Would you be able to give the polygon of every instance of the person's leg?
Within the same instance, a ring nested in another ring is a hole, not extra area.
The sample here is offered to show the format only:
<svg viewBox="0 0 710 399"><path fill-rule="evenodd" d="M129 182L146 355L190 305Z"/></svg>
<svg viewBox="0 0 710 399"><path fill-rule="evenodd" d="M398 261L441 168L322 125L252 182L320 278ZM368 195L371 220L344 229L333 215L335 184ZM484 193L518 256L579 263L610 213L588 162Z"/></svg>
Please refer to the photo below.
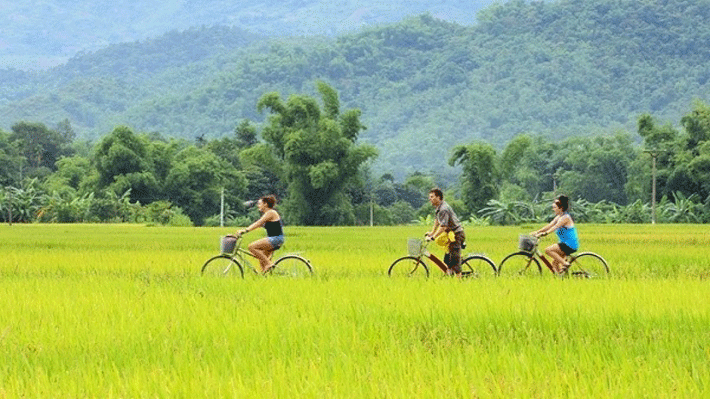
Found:
<svg viewBox="0 0 710 399"><path fill-rule="evenodd" d="M448 274L455 274L460 277L462 272L461 265L461 255L463 242L465 241L465 236L463 232L455 234L455 241L449 245L448 259L449 263L447 265L450 271Z"/></svg>
<svg viewBox="0 0 710 399"><path fill-rule="evenodd" d="M251 253L259 260L261 271L263 273L273 266L270 259L271 255L273 251L273 247L267 238L263 238L249 244L248 248Z"/></svg>
<svg viewBox="0 0 710 399"><path fill-rule="evenodd" d="M564 271L568 265L565 259L566 254L563 251L558 244L554 244L549 246L545 249L545 253L553 259L552 265L555 270L555 272L559 273Z"/></svg>
<svg viewBox="0 0 710 399"><path fill-rule="evenodd" d="M454 267L452 263L451 249L449 252L446 252L443 259L443 264L446 268L447 269L443 270L446 275L453 275L454 273Z"/></svg>

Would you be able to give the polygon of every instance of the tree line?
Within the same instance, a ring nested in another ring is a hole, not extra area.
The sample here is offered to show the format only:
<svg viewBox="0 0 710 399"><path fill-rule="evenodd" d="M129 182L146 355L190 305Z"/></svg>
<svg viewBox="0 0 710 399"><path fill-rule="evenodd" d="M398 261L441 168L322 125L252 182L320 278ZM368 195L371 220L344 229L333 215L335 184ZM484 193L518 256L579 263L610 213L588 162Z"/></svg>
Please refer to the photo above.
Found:
<svg viewBox="0 0 710 399"><path fill-rule="evenodd" d="M316 96L295 93L285 98L275 91L262 95L255 107L267 117L261 128L247 118L238 123L230 136L217 139L198 138L193 141L164 137L155 133L139 133L121 124L95 143L78 139L67 119L50 128L40 122L16 122L9 133L0 130L0 221L9 222L134 222L176 225L218 225L225 216L227 224L243 225L257 214L248 201L270 193L278 196L286 222L301 225L341 225L430 223L431 207L427 201L427 191L436 185L445 189L445 198L468 224L513 224L546 220L549 216L549 201L561 192L574 199L573 210L578 221L643 223L652 221L651 204L656 202L658 222L710 222L710 106L698 100L677 127L644 113L637 120L637 132L572 137L560 140L541 135L519 134L498 151L491 143L479 141L458 145L448 154L439 154L460 172L458 181L448 181L425 171L415 171L400 181L390 173L379 173L374 165L379 152L373 146L357 140L365 128L360 109L342 109L338 92L325 82L315 81ZM654 175L656 184L655 202L650 198Z"/></svg>

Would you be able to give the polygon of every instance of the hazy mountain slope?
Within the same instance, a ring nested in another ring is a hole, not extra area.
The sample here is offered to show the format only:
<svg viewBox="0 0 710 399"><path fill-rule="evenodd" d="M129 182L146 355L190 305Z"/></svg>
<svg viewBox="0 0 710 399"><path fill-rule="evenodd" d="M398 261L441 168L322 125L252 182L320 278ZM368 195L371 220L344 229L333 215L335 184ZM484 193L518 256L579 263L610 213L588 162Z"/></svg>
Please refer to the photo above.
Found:
<svg viewBox="0 0 710 399"><path fill-rule="evenodd" d="M464 24L472 22L476 12L496 0L452 0L443 2L428 0L353 1L297 0L230 1L224 0L112 0L78 1L48 0L41 1L17 0L2 2L0 17L0 68L41 69L61 64L79 51L94 51L116 43L136 41L158 36L170 31L202 26L222 25L239 27L255 33L270 35L330 35L370 25L395 22L405 17L429 12L440 18Z"/></svg>

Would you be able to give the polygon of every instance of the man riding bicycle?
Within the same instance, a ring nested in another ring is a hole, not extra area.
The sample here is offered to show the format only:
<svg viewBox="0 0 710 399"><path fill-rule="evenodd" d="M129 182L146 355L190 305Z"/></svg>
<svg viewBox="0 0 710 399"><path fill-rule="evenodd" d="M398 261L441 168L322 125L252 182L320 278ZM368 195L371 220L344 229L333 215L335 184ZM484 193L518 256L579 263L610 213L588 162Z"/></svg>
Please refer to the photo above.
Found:
<svg viewBox="0 0 710 399"><path fill-rule="evenodd" d="M448 268L447 274L451 275L455 274L461 278L461 251L465 246L465 235L463 227L455 213L448 203L443 200L443 193L439 188L435 188L429 191L429 199L435 210L435 221L432 230L426 233L427 240L433 240L441 234L447 234L450 232L454 232L454 240L449 243L446 254L444 258L444 262Z"/></svg>

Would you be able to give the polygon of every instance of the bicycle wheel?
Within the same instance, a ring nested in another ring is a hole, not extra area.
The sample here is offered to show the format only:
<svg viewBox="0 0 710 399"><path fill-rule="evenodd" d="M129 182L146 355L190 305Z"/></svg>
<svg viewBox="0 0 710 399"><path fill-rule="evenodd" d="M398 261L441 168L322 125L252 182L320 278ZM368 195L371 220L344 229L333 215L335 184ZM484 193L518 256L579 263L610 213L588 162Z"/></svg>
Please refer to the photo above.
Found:
<svg viewBox="0 0 710 399"><path fill-rule="evenodd" d="M274 276L291 277L304 277L312 275L313 271L309 261L301 256L295 255L287 255L280 258L274 263L274 267L268 271L269 274Z"/></svg>
<svg viewBox="0 0 710 399"><path fill-rule="evenodd" d="M574 277L587 278L596 278L596 279L608 277L609 269L606 261L600 256L591 252L585 252L575 256L571 260L567 275Z"/></svg>
<svg viewBox="0 0 710 399"><path fill-rule="evenodd" d="M482 255L473 255L464 259L461 264L462 276L476 278L494 276L497 274L497 270L492 260Z"/></svg>
<svg viewBox="0 0 710 399"><path fill-rule="evenodd" d="M498 268L498 274L519 275L542 274L542 269L539 262L531 253L522 251L513 253L504 258Z"/></svg>
<svg viewBox="0 0 710 399"><path fill-rule="evenodd" d="M218 255L205 262L201 270L202 275L209 276L234 276L238 275L244 278L243 268L236 260L227 255Z"/></svg>
<svg viewBox="0 0 710 399"><path fill-rule="evenodd" d="M419 277L428 278L429 274L429 271L426 265L419 258L411 256L405 256L394 261L388 269L388 275L391 277Z"/></svg>

